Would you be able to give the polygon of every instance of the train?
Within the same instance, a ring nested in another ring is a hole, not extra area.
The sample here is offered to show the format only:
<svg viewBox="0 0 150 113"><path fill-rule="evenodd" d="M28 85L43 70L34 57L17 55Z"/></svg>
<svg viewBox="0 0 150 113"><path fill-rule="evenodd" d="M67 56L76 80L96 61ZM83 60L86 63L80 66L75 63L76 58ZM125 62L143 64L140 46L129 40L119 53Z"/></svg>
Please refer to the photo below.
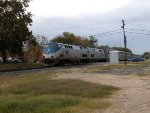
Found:
<svg viewBox="0 0 150 113"><path fill-rule="evenodd" d="M44 48L43 54L44 62L48 64L57 64L74 63L78 63L76 64L84 63L88 63L104 61L109 61L109 51L114 51L112 50L107 50L107 52L102 49L86 47L87 48L80 46L68 44L59 43L55 42L51 42L47 44L46 44ZM119 51L119 60L121 61L125 60L125 56L125 52ZM130 53L127 53L127 57L126 58L129 59L133 57L134 57L134 55Z"/></svg>

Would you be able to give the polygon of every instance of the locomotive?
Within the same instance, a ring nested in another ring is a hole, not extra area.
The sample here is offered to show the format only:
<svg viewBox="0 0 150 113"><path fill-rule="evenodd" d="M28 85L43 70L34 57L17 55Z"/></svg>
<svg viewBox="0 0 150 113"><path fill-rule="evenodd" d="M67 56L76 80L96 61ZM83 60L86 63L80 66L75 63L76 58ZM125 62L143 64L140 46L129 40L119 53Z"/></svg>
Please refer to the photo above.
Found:
<svg viewBox="0 0 150 113"><path fill-rule="evenodd" d="M107 52L102 49L95 48L91 48L87 47L87 48L80 46L73 45L60 43L55 42L51 42L46 45L45 44L43 56L44 58L44 62L48 64L57 64L74 63L79 63L77 64L83 63L87 63L103 61L108 61L109 59L109 51L114 51L112 50L107 50ZM121 61L125 60L125 52L119 51L119 60ZM133 57L134 55L130 53L127 53L127 59L129 59Z"/></svg>
<svg viewBox="0 0 150 113"><path fill-rule="evenodd" d="M106 58L105 54L103 49L91 48L87 48L80 46L73 45L60 43L52 42L48 43L44 48L44 53L43 58L44 56L44 62L48 64L56 64L73 63L84 63L93 62L104 61Z"/></svg>

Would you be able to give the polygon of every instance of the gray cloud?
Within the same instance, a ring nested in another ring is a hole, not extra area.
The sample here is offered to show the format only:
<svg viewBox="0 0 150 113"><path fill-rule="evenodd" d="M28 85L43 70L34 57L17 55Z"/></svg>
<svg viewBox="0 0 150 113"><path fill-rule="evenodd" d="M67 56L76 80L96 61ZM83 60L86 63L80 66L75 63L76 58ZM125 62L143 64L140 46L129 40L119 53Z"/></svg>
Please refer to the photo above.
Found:
<svg viewBox="0 0 150 113"><path fill-rule="evenodd" d="M148 0L132 0L130 3L125 6L113 11L106 14L94 15L96 14L90 15L85 15L81 17L75 18L56 17L44 18L39 18L35 17L33 18L34 22L32 27L31 28L33 31L35 35L40 34L47 36L50 39L60 34L62 34L62 32L67 31L74 33L78 35L87 36L98 34L105 32L107 32L113 30L120 29L122 24L120 20L125 19L127 29L128 28L141 29L150 30L150 21L149 23L150 15L150 11L149 13L150 7L149 8L150 1ZM150 49L150 43L149 45L150 40L150 36L142 35L127 33L128 41L128 47L132 49L134 53L141 54L145 51L149 51ZM107 44L111 46L123 46L123 36L120 32L120 34L113 35L102 37L97 37L99 40L99 44L105 45ZM141 32L137 30L136 30L133 32ZM148 32L143 32L146 33Z"/></svg>

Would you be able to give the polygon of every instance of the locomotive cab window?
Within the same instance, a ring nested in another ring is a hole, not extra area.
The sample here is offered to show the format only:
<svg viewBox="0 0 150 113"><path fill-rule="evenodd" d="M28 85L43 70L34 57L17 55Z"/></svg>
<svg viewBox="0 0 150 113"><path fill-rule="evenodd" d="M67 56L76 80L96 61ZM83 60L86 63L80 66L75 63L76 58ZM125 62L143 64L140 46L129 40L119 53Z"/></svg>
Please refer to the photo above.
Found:
<svg viewBox="0 0 150 113"><path fill-rule="evenodd" d="M54 53L60 49L59 45L56 43L52 43L54 42L50 43L44 48L44 52L45 54L49 54Z"/></svg>

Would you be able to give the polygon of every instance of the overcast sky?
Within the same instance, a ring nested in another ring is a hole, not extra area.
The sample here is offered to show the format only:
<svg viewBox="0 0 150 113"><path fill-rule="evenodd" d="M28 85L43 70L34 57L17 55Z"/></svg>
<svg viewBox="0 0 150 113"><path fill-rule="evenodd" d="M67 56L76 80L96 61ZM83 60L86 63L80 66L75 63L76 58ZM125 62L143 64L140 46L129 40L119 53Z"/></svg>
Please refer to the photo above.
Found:
<svg viewBox="0 0 150 113"><path fill-rule="evenodd" d="M28 9L33 15L33 23L31 29L35 35L42 35L46 36L50 39L56 36L61 34L65 31L71 32L77 35L84 36L88 36L95 35L98 40L98 44L100 45L119 46L123 47L123 34L121 30L122 21L120 20L124 19L126 24L127 46L129 48L136 54L141 54L146 51L150 51L150 0L34 0L30 2L30 6Z"/></svg>

